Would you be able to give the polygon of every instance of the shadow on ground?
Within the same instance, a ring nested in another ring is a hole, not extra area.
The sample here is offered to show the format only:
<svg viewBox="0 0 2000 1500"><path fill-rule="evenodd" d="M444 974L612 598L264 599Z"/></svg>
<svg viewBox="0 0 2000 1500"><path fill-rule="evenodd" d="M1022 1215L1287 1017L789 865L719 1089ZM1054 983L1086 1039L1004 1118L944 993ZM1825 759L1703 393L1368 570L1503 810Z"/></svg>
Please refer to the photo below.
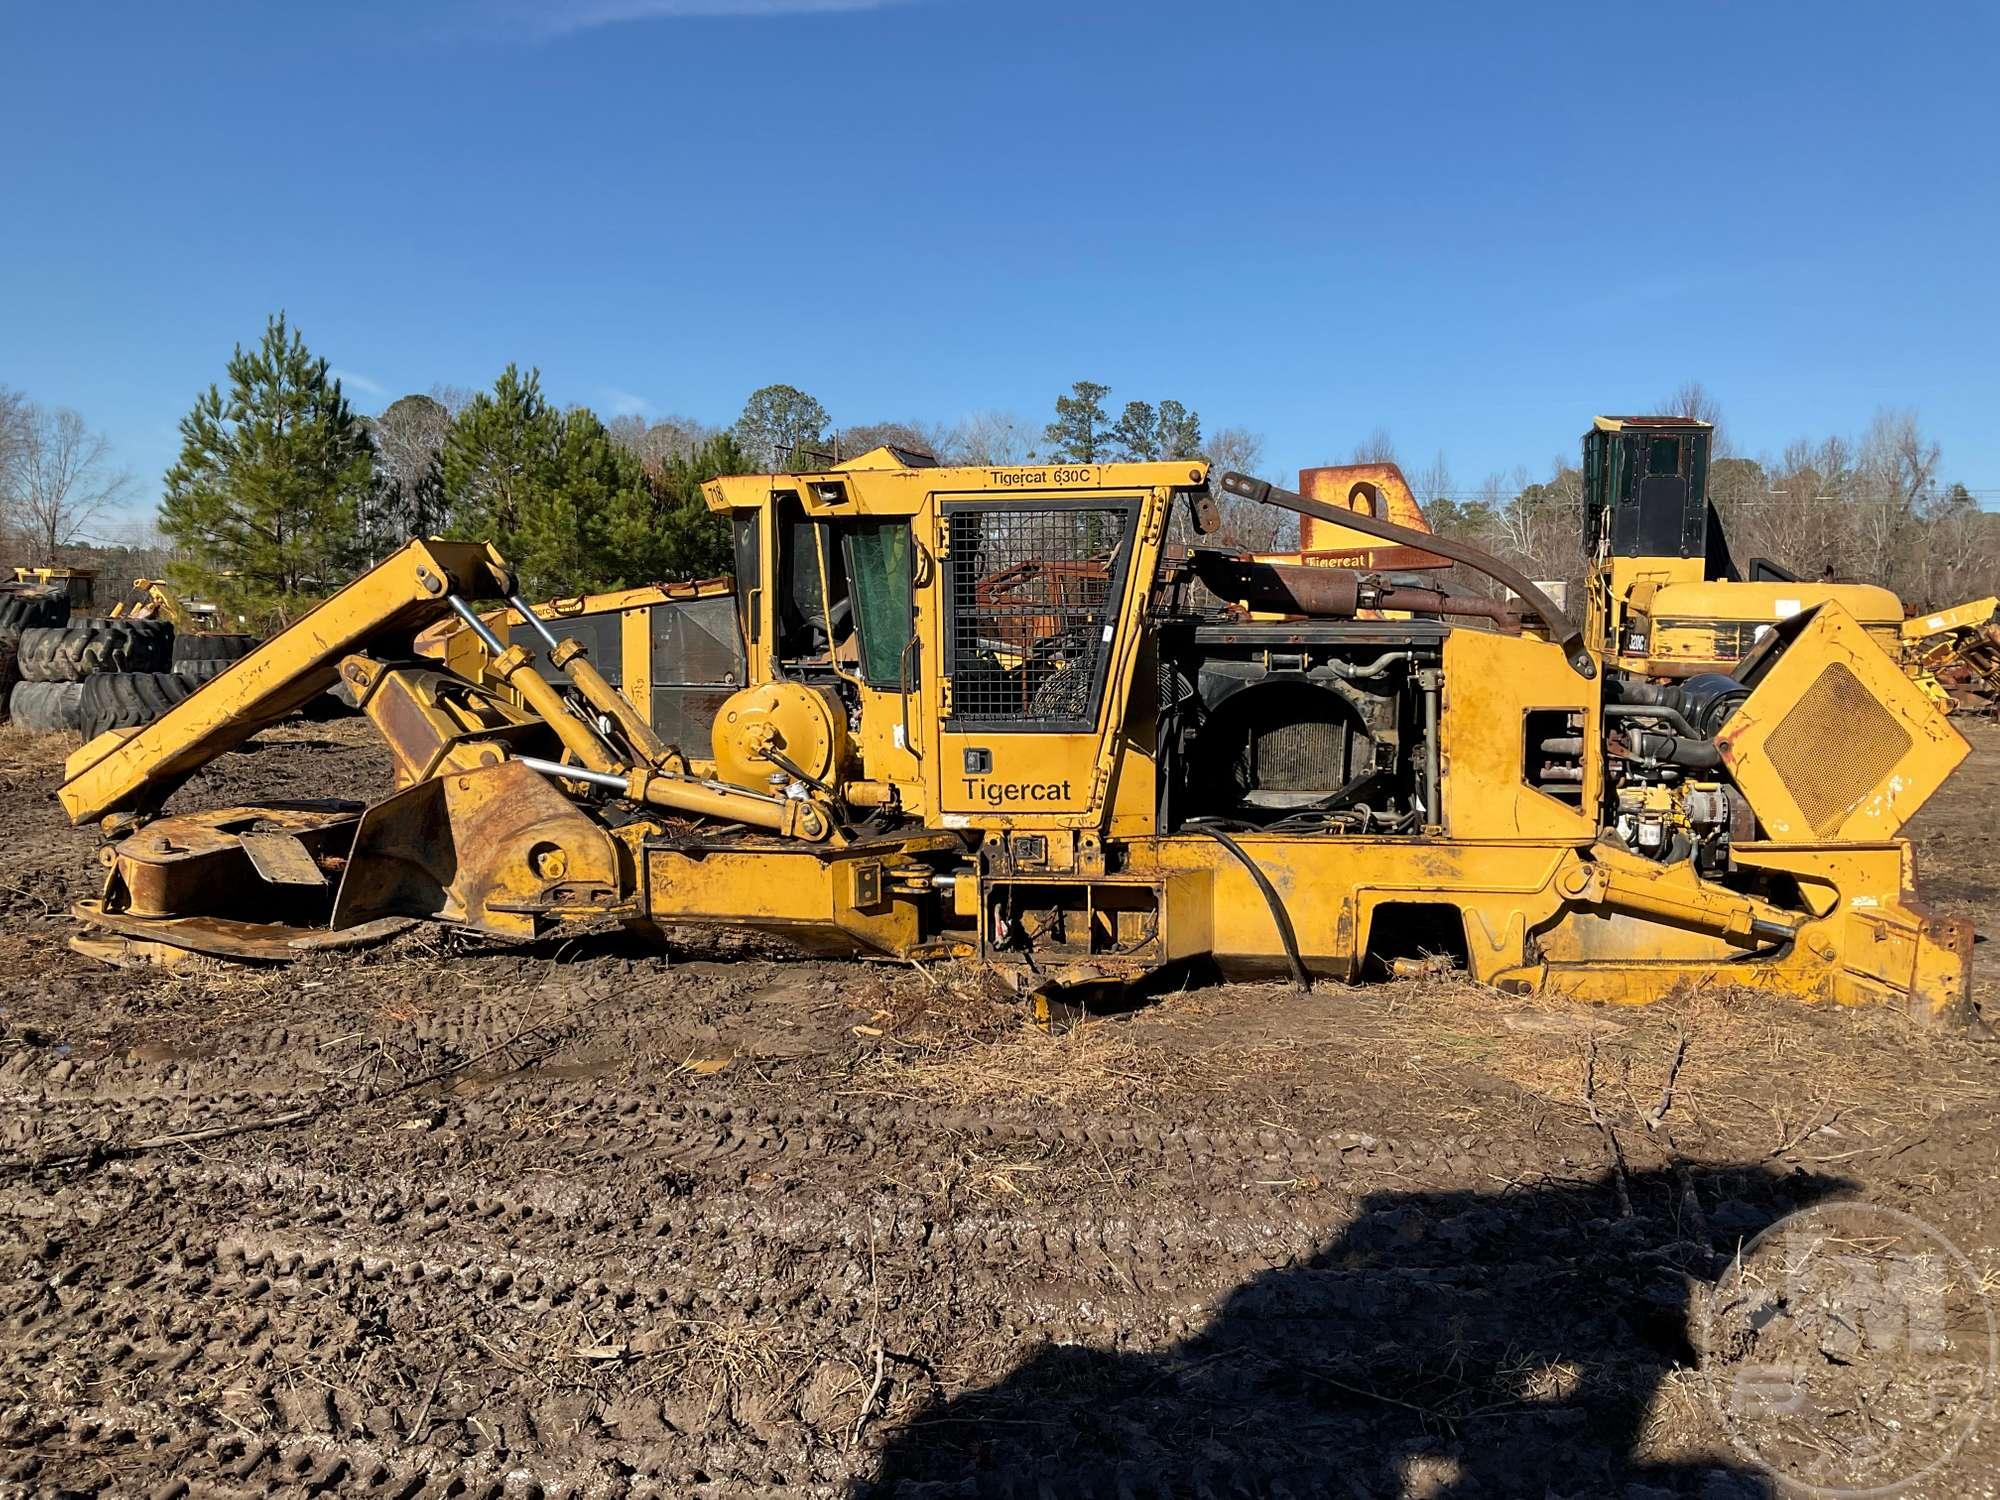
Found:
<svg viewBox="0 0 2000 1500"><path fill-rule="evenodd" d="M1848 1187L1830 1178L1712 1166L1632 1175L1622 1191L1614 1179L1473 1191L1373 1193L1358 1202L1352 1226L1308 1261L1259 1275L1228 1294L1183 1343L1137 1354L1044 1344L996 1384L935 1404L894 1435L865 1497L1102 1496L1149 1500L1188 1496L1496 1496L1744 1499L1776 1492L1725 1446L1695 1365L1696 1301L1740 1245L1786 1214ZM1660 1451L1703 1454L1698 1461L1654 1461Z"/></svg>

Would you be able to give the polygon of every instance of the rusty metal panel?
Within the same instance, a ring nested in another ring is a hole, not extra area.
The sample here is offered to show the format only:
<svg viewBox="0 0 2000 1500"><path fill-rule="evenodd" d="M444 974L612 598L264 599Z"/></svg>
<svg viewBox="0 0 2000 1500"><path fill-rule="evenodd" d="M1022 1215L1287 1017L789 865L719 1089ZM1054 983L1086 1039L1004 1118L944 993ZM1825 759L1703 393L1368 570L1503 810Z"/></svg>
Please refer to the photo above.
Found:
<svg viewBox="0 0 2000 1500"><path fill-rule="evenodd" d="M271 884L315 887L327 885L326 876L300 839L287 831L246 831L236 837L259 877Z"/></svg>
<svg viewBox="0 0 2000 1500"><path fill-rule="evenodd" d="M1422 532L1431 530L1398 465L1389 463L1365 463L1300 469L1299 492L1308 498ZM1448 559L1412 547L1386 544L1380 539L1309 515L1301 518L1301 551L1318 564L1374 570L1413 571L1449 567Z"/></svg>

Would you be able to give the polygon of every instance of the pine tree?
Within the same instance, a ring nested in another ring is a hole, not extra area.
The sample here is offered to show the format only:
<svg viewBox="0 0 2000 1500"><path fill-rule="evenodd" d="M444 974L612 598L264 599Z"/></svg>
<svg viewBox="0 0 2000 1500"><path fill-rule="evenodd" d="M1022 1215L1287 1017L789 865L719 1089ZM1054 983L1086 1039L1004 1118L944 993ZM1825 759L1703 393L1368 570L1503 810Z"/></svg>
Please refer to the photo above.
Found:
<svg viewBox="0 0 2000 1500"><path fill-rule="evenodd" d="M1044 439L1050 448L1049 458L1063 462L1088 463L1101 461L1107 454L1109 420L1102 403L1110 388L1091 381L1078 381L1071 386L1071 394L1056 399L1056 419L1045 428Z"/></svg>
<svg viewBox="0 0 2000 1500"><path fill-rule="evenodd" d="M629 491L613 509L610 524L611 547L621 569L621 582L627 585L714 576L729 572L732 565L728 518L709 512L702 494L702 484L719 475L756 472L761 465L728 434L718 434L688 453L670 456L648 472L643 490Z"/></svg>
<svg viewBox="0 0 2000 1500"><path fill-rule="evenodd" d="M630 572L614 534L616 519L645 505L644 469L636 455L617 441L588 407L558 413L541 394L538 370L524 376L510 364L489 391L474 397L460 413L445 443L441 462L446 498L458 530L491 541L516 569L525 590L536 596L576 594L606 588Z"/></svg>
<svg viewBox="0 0 2000 1500"><path fill-rule="evenodd" d="M238 344L227 366L229 393L211 386L180 424L183 442L180 459L166 475L159 525L185 555L171 570L180 585L222 601L231 613L278 619L341 585L362 560L360 522L372 505L377 484L372 446L365 423L353 413L323 358L315 358L282 313L270 319L260 344L249 352Z"/></svg>
<svg viewBox="0 0 2000 1500"><path fill-rule="evenodd" d="M1170 461L1185 461L1203 457L1204 446L1198 413L1191 411L1178 401L1170 399L1161 401L1158 410L1158 458Z"/></svg>
<svg viewBox="0 0 2000 1500"><path fill-rule="evenodd" d="M1117 422L1107 435L1107 443L1128 461L1149 461L1159 457L1159 417L1151 403L1134 401L1126 404Z"/></svg>
<svg viewBox="0 0 2000 1500"><path fill-rule="evenodd" d="M560 438L561 418L541 394L538 369L524 376L510 363L496 381L492 391L476 394L457 415L444 442L440 463L447 503L461 531L492 543L519 566L519 542L525 514L534 508L534 497L548 481L550 464Z"/></svg>

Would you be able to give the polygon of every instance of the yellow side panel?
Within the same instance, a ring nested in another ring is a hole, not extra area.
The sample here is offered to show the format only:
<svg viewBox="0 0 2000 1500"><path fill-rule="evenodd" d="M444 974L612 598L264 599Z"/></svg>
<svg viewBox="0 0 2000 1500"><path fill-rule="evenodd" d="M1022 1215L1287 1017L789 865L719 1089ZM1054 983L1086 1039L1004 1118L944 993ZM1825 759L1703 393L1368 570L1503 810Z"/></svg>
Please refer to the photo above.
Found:
<svg viewBox="0 0 2000 1500"><path fill-rule="evenodd" d="M1445 827L1453 839L1540 837L1592 837L1597 820L1525 783L1527 713L1536 710L1568 710L1584 715L1583 737L1588 747L1598 743L1598 681L1581 678L1569 666L1561 649L1551 643L1461 628L1448 635L1444 649L1445 702L1442 729ZM1595 809L1598 799L1599 759L1586 755L1581 807Z"/></svg>
<svg viewBox="0 0 2000 1500"><path fill-rule="evenodd" d="M1969 753L1969 746L1926 695L1839 605L1828 603L1780 631L1787 641L1750 696L1716 736L1726 765L1748 799L1769 841L1778 843L1889 841Z"/></svg>
<svg viewBox="0 0 2000 1500"><path fill-rule="evenodd" d="M651 643L651 609L643 606L624 609L621 614L619 680L623 693L644 721L653 723ZM600 669L607 669L611 664L600 663Z"/></svg>
<svg viewBox="0 0 2000 1500"><path fill-rule="evenodd" d="M940 732L940 810L946 826L965 826L965 817L1008 815L1008 827L1083 826L1100 821L1098 774L1102 741L1097 733L1029 733L996 731Z"/></svg>
<svg viewBox="0 0 2000 1500"><path fill-rule="evenodd" d="M884 860L857 854L832 857L780 847L694 851L654 846L644 851L646 917L657 924L690 923L762 930L780 934L811 951L835 954L861 952L902 953L922 936L912 901L894 898L885 888Z"/></svg>

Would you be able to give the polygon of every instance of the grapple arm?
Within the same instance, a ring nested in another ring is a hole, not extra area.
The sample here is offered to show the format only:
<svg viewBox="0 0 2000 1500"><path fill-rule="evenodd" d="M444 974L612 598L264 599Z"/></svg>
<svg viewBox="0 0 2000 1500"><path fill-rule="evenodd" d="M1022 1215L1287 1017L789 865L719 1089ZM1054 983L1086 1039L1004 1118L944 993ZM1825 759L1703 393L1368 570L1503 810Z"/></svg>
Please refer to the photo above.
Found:
<svg viewBox="0 0 2000 1500"><path fill-rule="evenodd" d="M73 823L154 812L189 775L335 685L341 658L366 648L404 642L448 612L448 595L493 599L513 592L513 578L503 558L488 544L434 540L410 542L269 640L154 722L132 733L110 732L91 741L70 757L58 796Z"/></svg>

